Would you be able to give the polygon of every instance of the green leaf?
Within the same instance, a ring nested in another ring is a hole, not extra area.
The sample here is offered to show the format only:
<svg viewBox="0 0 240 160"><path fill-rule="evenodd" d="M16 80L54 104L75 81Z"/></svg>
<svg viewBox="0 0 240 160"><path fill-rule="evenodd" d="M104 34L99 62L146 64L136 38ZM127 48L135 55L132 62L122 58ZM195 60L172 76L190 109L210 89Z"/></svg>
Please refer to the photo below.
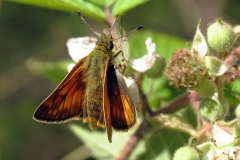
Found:
<svg viewBox="0 0 240 160"><path fill-rule="evenodd" d="M109 6L116 0L88 0L88 1L100 6L105 7L105 6Z"/></svg>
<svg viewBox="0 0 240 160"><path fill-rule="evenodd" d="M107 139L107 133L105 132L93 131L87 130L77 125L72 124L68 126L70 127L70 129L91 151L93 156L97 158L98 159L115 159L121 155L122 150L126 144L129 139L131 134L133 134L133 130L125 133L121 132L114 132L113 135L113 142L109 143ZM144 148L142 143L139 143L137 147L132 154L133 154L131 159L135 159L138 154L143 152Z"/></svg>
<svg viewBox="0 0 240 160"><path fill-rule="evenodd" d="M125 13L131 9L135 7L144 3L148 2L148 0L117 0L113 7L112 12L114 16L121 15Z"/></svg>
<svg viewBox="0 0 240 160"><path fill-rule="evenodd" d="M87 1L81 0L8 0L10 1L20 3L37 6L42 7L59 10L63 11L67 11L72 13L77 10L81 11L81 13L90 17L98 20L102 20L102 21L106 19L106 15L104 14L103 9Z"/></svg>
<svg viewBox="0 0 240 160"><path fill-rule="evenodd" d="M236 80L234 83L225 85L226 89L225 90L224 95L232 107L233 106L237 106L239 104L240 96L240 80Z"/></svg>
<svg viewBox="0 0 240 160"><path fill-rule="evenodd" d="M65 3L58 0L50 0L52 1L44 0L33 0L35 1L31 0L8 0L10 1L19 3L23 3L24 4L37 6L42 7L53 9L55 9L65 11L69 11L73 12L74 11L73 7Z"/></svg>
<svg viewBox="0 0 240 160"><path fill-rule="evenodd" d="M66 155L62 158L60 159L63 160L77 160L79 159L79 155L81 155L81 159L86 159L91 156L91 152L86 146L82 146L72 151L68 154Z"/></svg>
<svg viewBox="0 0 240 160"><path fill-rule="evenodd" d="M162 103L168 101L172 101L172 97L174 97L180 95L180 92L177 91L173 88L168 85L168 82L166 76L163 76L160 78L152 80L149 78L145 77L143 82L143 86L142 86L145 93L148 94L150 89L149 84L152 84L151 89L151 96L149 96L149 102L152 108L158 108L163 105L162 104Z"/></svg>
<svg viewBox="0 0 240 160"><path fill-rule="evenodd" d="M46 62L34 59L28 59L26 63L28 69L33 73L44 77L54 82L58 83L65 77L68 72L67 67L68 69L68 65L73 61L68 61L50 62Z"/></svg>
<svg viewBox="0 0 240 160"><path fill-rule="evenodd" d="M183 146L187 143L188 136L185 135L187 134L183 134L183 133L170 130L161 130L161 131L154 133L152 136L145 139L145 144L147 149L139 158L138 156L138 160L153 159L159 159L168 160L172 160L173 155L176 149L177 149Z"/></svg>
<svg viewBox="0 0 240 160"><path fill-rule="evenodd" d="M92 3L87 2L89 1L81 0L61 0L64 2L75 7L77 7L77 11L78 10L83 14L92 18L94 18L98 20L105 20L106 18L106 16L102 8L101 8L97 6Z"/></svg>

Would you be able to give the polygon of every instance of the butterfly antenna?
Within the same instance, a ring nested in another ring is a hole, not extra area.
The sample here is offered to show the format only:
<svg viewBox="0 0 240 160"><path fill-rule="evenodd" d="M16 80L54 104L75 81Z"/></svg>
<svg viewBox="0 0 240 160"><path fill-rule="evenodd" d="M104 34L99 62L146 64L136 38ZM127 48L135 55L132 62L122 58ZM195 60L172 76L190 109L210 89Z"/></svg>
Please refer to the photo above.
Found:
<svg viewBox="0 0 240 160"><path fill-rule="evenodd" d="M110 28L109 32L109 36L110 36L114 26L117 18L119 16L117 15L114 20Z"/></svg>
<svg viewBox="0 0 240 160"><path fill-rule="evenodd" d="M88 27L89 27L92 32L98 36L100 36L99 33L92 29L90 26L83 17L81 13L78 11L76 11L79 16Z"/></svg>
<svg viewBox="0 0 240 160"><path fill-rule="evenodd" d="M143 28L145 26L141 25L140 26L136 28L130 32L125 35L122 36L115 39L113 40L117 40L120 39L124 37L126 37L131 34Z"/></svg>

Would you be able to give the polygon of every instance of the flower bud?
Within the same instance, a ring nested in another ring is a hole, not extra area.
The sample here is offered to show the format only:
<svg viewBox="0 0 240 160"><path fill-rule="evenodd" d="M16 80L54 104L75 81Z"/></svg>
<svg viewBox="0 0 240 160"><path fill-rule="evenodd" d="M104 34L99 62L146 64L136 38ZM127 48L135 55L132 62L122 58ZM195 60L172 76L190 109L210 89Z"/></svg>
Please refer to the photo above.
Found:
<svg viewBox="0 0 240 160"><path fill-rule="evenodd" d="M153 65L150 69L145 72L146 75L150 78L159 78L161 75L162 77L163 71L165 69L166 65L166 61L164 57L157 55L156 54L156 59Z"/></svg>
<svg viewBox="0 0 240 160"><path fill-rule="evenodd" d="M200 113L204 120L205 120L213 124L217 121L224 118L224 117L226 113L226 109L224 109L224 107L214 100L209 98L205 98L201 100L200 107L199 106Z"/></svg>
<svg viewBox="0 0 240 160"><path fill-rule="evenodd" d="M238 119L240 119L240 104L236 107L235 112L235 114Z"/></svg>
<svg viewBox="0 0 240 160"><path fill-rule="evenodd" d="M179 148L174 154L174 158L172 159L177 160L200 160L200 156L198 152L197 153L196 149L193 148L188 146L184 146L186 147Z"/></svg>
<svg viewBox="0 0 240 160"><path fill-rule="evenodd" d="M235 37L235 35L232 27L221 19L219 17L216 22L210 25L207 30L207 39L210 51L212 55L216 56L221 59L226 57L230 50L231 50Z"/></svg>

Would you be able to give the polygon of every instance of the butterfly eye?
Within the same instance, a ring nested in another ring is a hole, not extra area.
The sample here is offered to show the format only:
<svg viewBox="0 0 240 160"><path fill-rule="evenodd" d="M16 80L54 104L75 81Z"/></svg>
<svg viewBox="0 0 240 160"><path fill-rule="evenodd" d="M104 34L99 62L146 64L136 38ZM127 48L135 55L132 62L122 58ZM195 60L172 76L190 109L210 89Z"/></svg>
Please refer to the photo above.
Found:
<svg viewBox="0 0 240 160"><path fill-rule="evenodd" d="M108 44L110 49L113 50L114 46L112 41L110 41L109 44Z"/></svg>

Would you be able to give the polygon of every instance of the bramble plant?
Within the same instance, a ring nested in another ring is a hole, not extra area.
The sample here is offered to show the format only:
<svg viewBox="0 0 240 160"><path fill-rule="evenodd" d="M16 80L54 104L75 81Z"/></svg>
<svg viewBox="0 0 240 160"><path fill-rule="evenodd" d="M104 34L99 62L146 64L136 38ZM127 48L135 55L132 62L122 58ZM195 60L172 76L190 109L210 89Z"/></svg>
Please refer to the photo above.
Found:
<svg viewBox="0 0 240 160"><path fill-rule="evenodd" d="M189 160L196 159L235 159L239 156L239 141L240 129L238 119L240 114L239 81L240 74L239 61L239 46L238 42L239 32L221 18L217 18L215 22L208 26L206 36L200 31L201 20L197 25L196 32L190 47L185 45L186 40L153 31L148 28L142 30L134 33L127 37L123 37L114 44L117 50L122 50L125 58L124 60L127 65L123 70L126 77L126 82L138 112L138 123L135 129L126 133L118 132L113 132L112 145L108 142L105 131L96 130L92 131L81 125L80 120L78 125L69 123L69 128L84 144L92 152L85 158L108 159L169 159L180 160L184 157ZM95 0L84 1L80 0L76 1L72 0L53 0L47 3L43 0L34 1L30 0L10 0L13 2L21 3L65 11L72 12L78 10L84 15L105 24L108 29L117 15L122 15L139 5L143 5L147 0L120 1L110 0L101 1ZM61 76L67 74L68 66L70 71L74 64L70 65L73 61L47 62L32 59L28 61L28 67L32 73L42 76L51 80L59 82L64 78ZM71 58L76 62L84 56L91 52L95 45L96 39L87 37L72 38L67 41L67 45ZM67 158L71 156L77 157L86 151L80 149L80 151L70 153L63 158ZM125 26L118 25L119 31L122 35L126 35L126 31L121 28ZM231 117L231 121L227 121L225 117ZM231 83L234 83L235 87L229 87ZM235 110L235 115L230 112L230 110ZM115 36L121 37L117 31ZM119 63L119 59L114 63ZM136 24L137 27L142 24Z"/></svg>

